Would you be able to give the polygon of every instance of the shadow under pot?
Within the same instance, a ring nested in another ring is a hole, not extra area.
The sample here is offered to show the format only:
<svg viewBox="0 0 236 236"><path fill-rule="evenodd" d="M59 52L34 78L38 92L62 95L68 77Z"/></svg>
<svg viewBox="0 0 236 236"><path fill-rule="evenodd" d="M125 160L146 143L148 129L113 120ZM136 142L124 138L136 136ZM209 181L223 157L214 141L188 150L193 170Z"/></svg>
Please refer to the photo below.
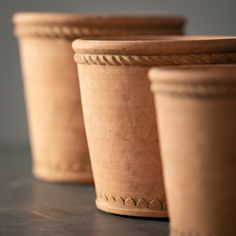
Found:
<svg viewBox="0 0 236 236"><path fill-rule="evenodd" d="M76 65L73 59L73 51L71 47L72 40L85 36L122 34L182 34L184 22L184 19L180 17L172 17L106 16L41 13L19 13L13 16L15 34L18 38L24 83L24 87L28 116L30 136L33 155L33 173L37 178L49 181L93 183L93 178L89 158L89 154L84 127Z"/></svg>
<svg viewBox="0 0 236 236"><path fill-rule="evenodd" d="M96 205L101 210L117 214L147 217L167 217L167 212L159 150L158 134L155 119L155 114L153 98L149 88L149 82L147 76L148 69L155 65L191 64L236 62L236 39L229 38L205 37L136 37L89 38L75 41L73 45L75 52L75 57L78 67L82 104L86 131L95 182L97 196Z"/></svg>
<svg viewBox="0 0 236 236"><path fill-rule="evenodd" d="M235 123L236 117L236 65L232 66L213 66L185 67L158 69L152 69L149 75L152 83L151 87L154 94L157 114L157 121L159 129L159 133L164 176L170 220L170 224L171 236L188 235L236 235L235 215L236 211L236 187L235 183L236 177L236 127Z"/></svg>

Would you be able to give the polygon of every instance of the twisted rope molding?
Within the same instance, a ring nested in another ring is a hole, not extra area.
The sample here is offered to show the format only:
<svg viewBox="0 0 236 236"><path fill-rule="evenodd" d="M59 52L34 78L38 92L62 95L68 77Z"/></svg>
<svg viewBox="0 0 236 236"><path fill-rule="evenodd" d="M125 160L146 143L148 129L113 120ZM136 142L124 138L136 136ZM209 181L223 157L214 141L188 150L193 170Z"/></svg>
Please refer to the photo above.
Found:
<svg viewBox="0 0 236 236"><path fill-rule="evenodd" d="M152 89L154 92L163 95L177 96L194 97L198 97L202 98L207 97L235 97L236 95L236 83L224 84L226 83L212 84L186 84L166 83L156 82L158 83L153 82Z"/></svg>
<svg viewBox="0 0 236 236"><path fill-rule="evenodd" d="M216 232L202 233L198 231L190 231L182 230L171 227L171 231L170 236L233 236L233 234L227 234L223 233L223 234Z"/></svg>
<svg viewBox="0 0 236 236"><path fill-rule="evenodd" d="M163 202L157 199L149 200L149 201L143 198L137 199L135 200L134 198L130 197L124 198L119 196L117 197L114 196L109 194L103 194L105 193L101 194L97 194L97 200L99 201L109 203L107 204L121 207L134 208L143 209L156 210L161 211L159 210L167 211L167 206L165 201Z"/></svg>
<svg viewBox="0 0 236 236"><path fill-rule="evenodd" d="M149 28L125 27L120 28L110 27L93 27L79 26L81 27L75 26L69 26L53 25L49 26L41 25L36 26L19 26L14 29L15 35L23 37L39 37L60 38L75 39L81 37L92 36L115 35L120 35L128 33L139 34L143 33L147 34L149 32L149 34L178 34L182 32L181 29L177 28Z"/></svg>
<svg viewBox="0 0 236 236"><path fill-rule="evenodd" d="M133 65L140 66L152 66L159 65L163 66L168 65L180 65L207 64L228 63L236 63L236 52L234 53L225 53L203 54L197 54L175 55L120 55L90 54L82 54L76 53L74 57L75 61L79 64L96 65L123 66L129 66Z"/></svg>
<svg viewBox="0 0 236 236"><path fill-rule="evenodd" d="M36 161L34 164L34 166L38 169L42 168L45 169L53 170L63 172L74 172L74 173L78 172L82 172L89 171L91 170L91 166L88 162L88 164L83 164L76 162L70 162L72 163L64 162L53 163L47 162L40 162Z"/></svg>

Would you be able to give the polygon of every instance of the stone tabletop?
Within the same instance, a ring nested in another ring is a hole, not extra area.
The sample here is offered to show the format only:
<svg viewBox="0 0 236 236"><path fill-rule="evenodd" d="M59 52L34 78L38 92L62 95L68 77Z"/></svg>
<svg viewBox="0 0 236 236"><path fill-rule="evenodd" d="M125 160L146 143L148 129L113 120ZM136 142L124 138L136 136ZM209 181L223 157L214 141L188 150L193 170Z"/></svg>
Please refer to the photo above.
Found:
<svg viewBox="0 0 236 236"><path fill-rule="evenodd" d="M106 236L110 235L115 236L145 236L149 235L168 236L168 220L163 220L125 217L104 213L96 209L94 202L95 196L94 187L90 185L62 184L57 184L47 183L35 180L31 174L31 161L29 148L23 147L0 147L0 236L36 236L40 235L61 236Z"/></svg>

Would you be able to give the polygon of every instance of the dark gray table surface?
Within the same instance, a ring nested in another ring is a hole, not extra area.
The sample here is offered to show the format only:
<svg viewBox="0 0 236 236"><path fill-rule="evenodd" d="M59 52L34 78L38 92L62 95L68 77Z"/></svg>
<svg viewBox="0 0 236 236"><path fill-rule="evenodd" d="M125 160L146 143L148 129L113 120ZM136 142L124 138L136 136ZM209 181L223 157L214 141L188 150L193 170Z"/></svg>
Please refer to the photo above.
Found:
<svg viewBox="0 0 236 236"><path fill-rule="evenodd" d="M92 235L101 236L126 236L130 235L141 236L147 235L168 236L168 224L167 220L148 219L140 218L125 217L104 213L96 209L94 202L95 196L94 187L90 185L72 185L47 183L35 180L31 174L31 169L30 152L28 148L8 148L0 148L0 235L3 236L26 236L30 235L35 236L39 235L56 236Z"/></svg>

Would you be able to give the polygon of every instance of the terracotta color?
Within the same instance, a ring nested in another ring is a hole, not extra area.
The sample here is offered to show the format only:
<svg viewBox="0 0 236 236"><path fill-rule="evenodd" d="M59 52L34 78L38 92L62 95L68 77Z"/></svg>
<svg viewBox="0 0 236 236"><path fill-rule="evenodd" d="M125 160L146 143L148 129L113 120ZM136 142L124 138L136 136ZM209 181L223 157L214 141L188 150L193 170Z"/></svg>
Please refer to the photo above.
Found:
<svg viewBox="0 0 236 236"><path fill-rule="evenodd" d="M155 122L154 106L151 92L149 90L149 82L147 78L147 70L154 65L169 65L177 63L226 63L230 61L236 61L236 39L222 38L215 38L185 37L152 37L142 40L143 37L127 38L114 37L105 39L97 38L78 40L74 42L73 47L76 52L75 59L78 64L83 112L84 114L86 131L92 163L97 195L96 205L99 209L118 214L153 217L166 217L167 215L158 145L158 137ZM207 43L210 47L206 48Z"/></svg>
<svg viewBox="0 0 236 236"><path fill-rule="evenodd" d="M236 226L235 222L236 216L236 187L235 183L236 177L236 127L235 123L236 117L236 65L232 66L213 66L185 67L162 69L152 69L149 75L152 82L152 89L154 93L157 113L163 169L168 202L168 208L171 221L171 236L188 235L212 235L216 236L227 235L236 235Z"/></svg>
<svg viewBox="0 0 236 236"><path fill-rule="evenodd" d="M73 39L84 36L111 34L160 34L164 33L168 34L181 33L185 21L179 17L162 17L94 16L63 14L39 13L19 13L14 16L15 32L19 39L19 43L27 106L31 140L33 155L33 171L35 176L41 179L50 181L75 182L91 182L93 181L82 115L79 88L77 77L76 65L73 60L73 52L71 47L71 43Z"/></svg>

